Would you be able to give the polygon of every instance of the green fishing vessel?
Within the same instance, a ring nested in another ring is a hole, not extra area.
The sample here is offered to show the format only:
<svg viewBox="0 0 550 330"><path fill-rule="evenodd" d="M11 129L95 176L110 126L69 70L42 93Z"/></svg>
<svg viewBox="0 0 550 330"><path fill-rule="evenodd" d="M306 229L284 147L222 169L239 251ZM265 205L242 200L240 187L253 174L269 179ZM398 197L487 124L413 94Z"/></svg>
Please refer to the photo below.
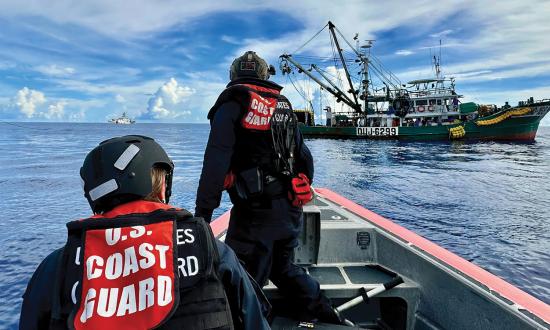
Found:
<svg viewBox="0 0 550 330"><path fill-rule="evenodd" d="M391 71L387 70L379 59L371 53L372 41L360 46L356 35L356 46L347 41L331 21L322 29L328 28L333 50L333 58L326 58L293 54L281 54L281 71L307 102L306 108L295 110L304 136L322 138L357 138L380 139L421 140L489 140L534 141L540 120L550 111L550 100L535 101L532 97L513 106L507 103L502 106L469 102L461 102L463 95L457 93L454 78L443 77L440 67L440 56L433 55L434 78L415 80L405 83L401 82ZM311 99L295 78L296 74L302 75L319 86L319 100L323 99L323 92L331 95L336 101L337 106L327 106L323 109L325 122L321 124L316 123ZM341 48L339 40L343 40L348 45L351 52ZM359 70L357 77L352 75L353 69ZM328 62L332 70L322 67ZM311 62L307 65L301 63L301 60Z"/></svg>
<svg viewBox="0 0 550 330"><path fill-rule="evenodd" d="M499 140L522 141L534 141L540 121L550 109L550 101L542 101L523 106L507 109L502 109L493 114L473 120L466 120L456 124L427 126L410 126L404 125L388 126L329 126L323 125L313 126L302 123L301 130L304 135L310 137L333 138L358 138L381 139L420 140Z"/></svg>

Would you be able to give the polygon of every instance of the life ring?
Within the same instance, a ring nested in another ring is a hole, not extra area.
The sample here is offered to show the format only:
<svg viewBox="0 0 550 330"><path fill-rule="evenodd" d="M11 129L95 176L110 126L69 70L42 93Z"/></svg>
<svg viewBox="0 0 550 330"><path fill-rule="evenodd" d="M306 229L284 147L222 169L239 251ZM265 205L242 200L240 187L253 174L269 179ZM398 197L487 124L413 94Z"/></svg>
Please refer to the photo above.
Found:
<svg viewBox="0 0 550 330"><path fill-rule="evenodd" d="M433 106L431 105L429 106L428 107L428 111L433 112L435 110Z"/></svg>
<svg viewBox="0 0 550 330"><path fill-rule="evenodd" d="M418 106L417 109L418 112L424 112L425 110L424 106Z"/></svg>

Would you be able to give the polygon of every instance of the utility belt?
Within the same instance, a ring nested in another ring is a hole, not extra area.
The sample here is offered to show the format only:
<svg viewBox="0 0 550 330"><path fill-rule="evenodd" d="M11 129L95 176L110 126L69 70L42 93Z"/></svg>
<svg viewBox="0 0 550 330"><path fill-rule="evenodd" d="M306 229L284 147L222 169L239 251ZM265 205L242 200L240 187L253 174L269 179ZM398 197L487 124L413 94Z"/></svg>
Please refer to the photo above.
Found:
<svg viewBox="0 0 550 330"><path fill-rule="evenodd" d="M286 197L289 189L288 182L284 182L280 179L276 177L269 175L265 176L264 194L273 198Z"/></svg>
<svg viewBox="0 0 550 330"><path fill-rule="evenodd" d="M229 192L231 199L234 204L246 204L253 207L264 208L272 208L271 201L277 198L288 198L294 207L300 207L312 200L313 196L309 178L304 173L298 173L297 175L283 174L276 175L264 174L260 167L254 167L237 173L236 175L230 172L226 178L224 186Z"/></svg>
<svg viewBox="0 0 550 330"><path fill-rule="evenodd" d="M257 167L252 168L235 173L233 183L228 189L233 202L243 202L255 204L258 203L264 205L274 199L288 196L290 178L286 178L282 175L265 174L261 168Z"/></svg>

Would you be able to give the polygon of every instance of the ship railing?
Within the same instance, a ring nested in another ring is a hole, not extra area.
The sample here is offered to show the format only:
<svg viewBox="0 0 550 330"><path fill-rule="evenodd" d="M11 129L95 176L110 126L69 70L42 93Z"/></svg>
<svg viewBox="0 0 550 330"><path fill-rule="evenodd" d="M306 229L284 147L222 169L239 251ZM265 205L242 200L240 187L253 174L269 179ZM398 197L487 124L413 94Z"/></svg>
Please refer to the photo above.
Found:
<svg viewBox="0 0 550 330"><path fill-rule="evenodd" d="M409 91L409 96L410 94L413 98L415 95L419 97L421 96L424 97L424 96L445 97L449 96L450 97L456 96L456 94L453 94L453 91L449 89L431 89L429 90Z"/></svg>

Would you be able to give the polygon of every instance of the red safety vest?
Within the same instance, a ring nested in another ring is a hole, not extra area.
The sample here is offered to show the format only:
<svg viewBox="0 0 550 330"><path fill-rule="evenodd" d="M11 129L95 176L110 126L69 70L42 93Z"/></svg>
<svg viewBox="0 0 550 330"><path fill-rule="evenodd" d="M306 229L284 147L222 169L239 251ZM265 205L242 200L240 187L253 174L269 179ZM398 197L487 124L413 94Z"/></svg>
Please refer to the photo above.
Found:
<svg viewBox="0 0 550 330"><path fill-rule="evenodd" d="M236 132L237 138L231 166L233 171L238 172L257 166L261 168L265 174L277 175L281 170L277 164L277 152L275 152L272 131L272 126L285 122L290 118L296 120L290 103L287 98L280 93L281 87L273 83L265 82L266 86L274 85L272 88L246 83L233 85L224 90L207 116L211 121L222 104L231 101L237 102L241 108L241 115ZM294 154L294 135L292 131L290 134L281 134L290 138L288 154Z"/></svg>
<svg viewBox="0 0 550 330"><path fill-rule="evenodd" d="M221 282L217 276L218 257L214 239L209 226L201 218L194 218L187 211L176 209L166 204L143 201L134 201L117 207L109 212L86 219L68 223L69 237L64 250L63 261L64 274L59 314L67 316L67 327L78 329L149 329L161 326L165 328L180 328L185 324L185 329L232 329L232 322L228 302Z"/></svg>

